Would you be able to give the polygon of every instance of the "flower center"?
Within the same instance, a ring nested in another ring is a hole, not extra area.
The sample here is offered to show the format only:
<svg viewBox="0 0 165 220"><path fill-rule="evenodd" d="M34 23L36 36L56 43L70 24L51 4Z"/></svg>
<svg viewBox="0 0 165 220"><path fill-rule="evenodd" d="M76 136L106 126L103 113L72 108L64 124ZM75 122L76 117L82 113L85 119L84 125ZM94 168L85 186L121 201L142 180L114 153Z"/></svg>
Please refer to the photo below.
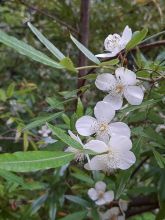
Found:
<svg viewBox="0 0 165 220"><path fill-rule="evenodd" d="M103 191L99 191L98 194L99 199L103 198L104 194L104 192Z"/></svg>
<svg viewBox="0 0 165 220"><path fill-rule="evenodd" d="M99 131L102 132L106 131L108 127L108 125L104 123L102 123L99 127Z"/></svg>
<svg viewBox="0 0 165 220"><path fill-rule="evenodd" d="M114 35L110 35L106 38L105 43L105 49L111 52L113 52L115 48L120 46L120 43L121 39L120 35L116 34L112 34Z"/></svg>
<svg viewBox="0 0 165 220"><path fill-rule="evenodd" d="M117 94L121 94L123 92L124 88L125 87L121 84L118 84L115 89L115 91Z"/></svg>

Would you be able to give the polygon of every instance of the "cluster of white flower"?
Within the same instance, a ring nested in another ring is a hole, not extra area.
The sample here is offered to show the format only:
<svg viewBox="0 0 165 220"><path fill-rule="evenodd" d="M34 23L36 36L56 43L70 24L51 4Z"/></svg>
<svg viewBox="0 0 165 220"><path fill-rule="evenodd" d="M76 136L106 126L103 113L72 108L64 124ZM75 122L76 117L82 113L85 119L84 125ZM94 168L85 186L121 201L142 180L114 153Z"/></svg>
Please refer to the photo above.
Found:
<svg viewBox="0 0 165 220"><path fill-rule="evenodd" d="M77 120L76 125L77 132L82 136L88 137L92 135L91 139L85 144L83 144L80 138L69 131L70 136L81 144L84 150L89 150L94 151L96 155L91 158L83 152L70 146L66 151L75 153L75 159L79 161L85 159L87 156L88 163L84 167L89 170L101 170L107 172L112 172L113 170L120 169L124 170L128 169L131 165L135 163L136 159L135 154L131 151L132 143L130 139L131 133L130 129L126 123L120 122L112 122L115 116L116 110L122 109L123 101L123 97L127 100L129 104L134 105L138 105L142 103L143 98L144 94L143 89L139 86L137 84L136 74L132 71L124 67L120 67L115 70L115 76L110 73L104 73L99 75L96 79L95 84L98 89L108 93L102 101L97 102L94 108L94 113L95 117L87 116L83 116ZM110 53L99 55L96 56L103 57L110 57L114 56L124 49L126 45L130 40L132 36L132 32L130 28L126 26L121 37L117 34L109 35L105 40L104 46L106 50L110 52Z"/></svg>

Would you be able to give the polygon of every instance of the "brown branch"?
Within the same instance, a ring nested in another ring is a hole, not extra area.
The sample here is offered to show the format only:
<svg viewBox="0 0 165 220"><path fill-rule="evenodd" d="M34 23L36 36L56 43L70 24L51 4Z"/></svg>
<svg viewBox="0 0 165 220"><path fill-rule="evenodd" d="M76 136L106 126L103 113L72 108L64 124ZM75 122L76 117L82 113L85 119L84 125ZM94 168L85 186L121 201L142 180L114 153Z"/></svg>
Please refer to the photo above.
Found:
<svg viewBox="0 0 165 220"><path fill-rule="evenodd" d="M81 0L80 13L80 30L79 41L86 47L88 47L89 31L89 11L90 1L88 0ZM83 76L86 75L86 71L84 68L83 70L79 70L78 77L78 89L84 85L85 81L85 79L79 79ZM78 61L78 65L79 67L88 65L87 64L87 59L81 51L79 53Z"/></svg>
<svg viewBox="0 0 165 220"><path fill-rule="evenodd" d="M128 204L128 209L125 214L127 218L138 214L141 214L148 211L154 210L159 207L158 199L153 196L149 195L150 196L141 196L134 198L132 198L130 202ZM117 200L112 202L111 201L110 207L108 208L110 208L114 207L119 206L119 201Z"/></svg>
<svg viewBox="0 0 165 220"><path fill-rule="evenodd" d="M155 204L155 205L140 207L141 208L138 207L133 209L126 212L126 216L127 218L135 215L144 213L150 211L154 210L158 208L159 208L158 204Z"/></svg>
<svg viewBox="0 0 165 220"><path fill-rule="evenodd" d="M65 27L69 30L73 32L74 32L77 36L78 32L76 29L69 25L65 22L58 18L57 16L53 15L46 11L35 6L28 3L23 0L19 0L17 1L30 9L35 11L41 14L46 16L54 21L56 21L60 24Z"/></svg>
<svg viewBox="0 0 165 220"><path fill-rule="evenodd" d="M131 177L132 179L135 175L140 169L143 165L149 158L149 156L146 156L139 164L132 173Z"/></svg>

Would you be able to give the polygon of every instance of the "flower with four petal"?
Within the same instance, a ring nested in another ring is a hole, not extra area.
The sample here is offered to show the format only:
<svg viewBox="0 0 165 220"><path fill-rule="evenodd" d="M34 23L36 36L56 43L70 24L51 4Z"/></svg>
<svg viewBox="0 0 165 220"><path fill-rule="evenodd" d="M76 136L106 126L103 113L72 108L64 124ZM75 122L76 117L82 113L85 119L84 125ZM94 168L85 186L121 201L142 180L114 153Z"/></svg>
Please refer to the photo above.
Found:
<svg viewBox="0 0 165 220"><path fill-rule="evenodd" d="M110 123L110 121L114 118L115 114L115 110L114 109L110 103L103 101L101 101L97 103L94 109L94 114L96 118L89 116L83 116L77 120L76 124L76 128L79 134L83 136L89 136L96 133L96 138L105 142L107 142L109 141L109 137L115 135L127 136L130 137L130 130L128 126L124 123L122 122L118 122Z"/></svg>
<svg viewBox="0 0 165 220"><path fill-rule="evenodd" d="M127 69L123 67L119 67L121 68L117 68L115 72L115 76L109 73L105 73L100 75L96 78L95 84L97 88L105 92L109 93L103 100L103 101L110 102L116 111L117 110L121 108L123 103L123 96L125 97L128 102L132 105L137 105L141 104L143 99L144 93L141 87L136 85L137 81L136 78L136 74L130 70Z"/></svg>
<svg viewBox="0 0 165 220"><path fill-rule="evenodd" d="M110 172L114 170L119 169L125 170L135 163L136 159L135 155L130 150L132 147L132 143L130 139L128 137L124 136L113 136L112 138L111 136L109 143L107 144L103 142L100 141L99 146L99 151L97 145L97 149L94 144L90 144L90 146L88 146L88 149L99 154L99 155L94 156L86 165L85 163L85 168L89 170L102 170L106 172Z"/></svg>
<svg viewBox="0 0 165 220"><path fill-rule="evenodd" d="M126 26L122 34L122 36L119 36L121 35L114 33L116 34L111 34L105 39L104 44L105 50L109 53L99 54L95 56L102 58L113 57L117 55L120 51L124 49L129 41L131 40L132 36L132 30L127 26Z"/></svg>
<svg viewBox="0 0 165 220"><path fill-rule="evenodd" d="M106 188L106 184L104 182L100 181L99 181L95 184L95 188L90 188L88 191L88 195L94 202L95 200L96 205L100 206L102 205L109 204L110 202L114 200L114 193L113 191L109 191L105 192Z"/></svg>

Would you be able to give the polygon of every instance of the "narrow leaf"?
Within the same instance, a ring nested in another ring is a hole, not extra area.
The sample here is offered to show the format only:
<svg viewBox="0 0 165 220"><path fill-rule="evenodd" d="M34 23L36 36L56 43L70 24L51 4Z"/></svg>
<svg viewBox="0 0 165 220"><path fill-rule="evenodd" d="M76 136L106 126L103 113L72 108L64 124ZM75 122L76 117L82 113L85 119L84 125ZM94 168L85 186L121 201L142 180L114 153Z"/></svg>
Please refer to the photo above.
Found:
<svg viewBox="0 0 165 220"><path fill-rule="evenodd" d="M29 22L27 23L32 32L36 35L36 36L47 48L52 54L60 60L64 59L65 58L64 54L49 41L42 33Z"/></svg>
<svg viewBox="0 0 165 220"><path fill-rule="evenodd" d="M163 158L161 154L155 150L153 150L153 153L158 164L160 168L164 168L165 166L164 167L165 163L164 165L165 159L165 158Z"/></svg>
<svg viewBox="0 0 165 220"><path fill-rule="evenodd" d="M70 36L71 40L72 40L82 53L90 60L97 64L100 64L100 62L98 58L90 51L83 45L75 38L71 35Z"/></svg>
<svg viewBox="0 0 165 220"><path fill-rule="evenodd" d="M74 157L75 156L71 153L60 152L46 151L41 151L43 152L37 151L30 151L26 152L18 152L11 154L7 153L3 154L0 155L0 169L5 170L17 172L28 172L46 169L59 167L66 164L71 161Z"/></svg>
<svg viewBox="0 0 165 220"><path fill-rule="evenodd" d="M57 117L61 116L62 112L57 112L59 113L56 113L43 117L36 118L36 120L25 126L23 130L28 130L34 128L38 126L40 126L46 123L47 122L48 122L55 119L55 118L59 118Z"/></svg>
<svg viewBox="0 0 165 220"><path fill-rule="evenodd" d="M59 219L61 220L78 220L76 219L81 220L86 219L87 215L87 211L78 211L80 212L76 212L68 215L62 218Z"/></svg>
<svg viewBox="0 0 165 220"><path fill-rule="evenodd" d="M61 141L65 143L69 146L79 149L82 149L82 145L77 141L72 138L68 135L61 129L50 124L48 124L48 126L51 130L53 134L57 136Z"/></svg>
<svg viewBox="0 0 165 220"><path fill-rule="evenodd" d="M69 57L66 57L60 61L60 64L66 68L67 69L73 72L77 73L78 72L74 66L73 62L72 61Z"/></svg>
<svg viewBox="0 0 165 220"><path fill-rule="evenodd" d="M151 99L150 100L144 101L143 102L141 105L134 106L130 106L121 110L121 111L118 115L118 117L122 117L129 112L136 111L134 110L145 108L143 107L148 107L148 106L156 104L156 103L161 101L161 99L155 99L157 100Z"/></svg>
<svg viewBox="0 0 165 220"><path fill-rule="evenodd" d="M14 37L10 36L2 31L0 31L0 42L14 49L19 52L19 53L28 57L36 61L49 66L56 68L63 68L60 64L56 62L43 53L37 50L31 46L27 44L22 41L19 40Z"/></svg>
<svg viewBox="0 0 165 220"><path fill-rule="evenodd" d="M133 36L131 40L130 40L126 46L126 49L129 50L135 47L140 43L141 43L141 42L146 36L148 31L149 30L145 28L141 31L136 31Z"/></svg>

